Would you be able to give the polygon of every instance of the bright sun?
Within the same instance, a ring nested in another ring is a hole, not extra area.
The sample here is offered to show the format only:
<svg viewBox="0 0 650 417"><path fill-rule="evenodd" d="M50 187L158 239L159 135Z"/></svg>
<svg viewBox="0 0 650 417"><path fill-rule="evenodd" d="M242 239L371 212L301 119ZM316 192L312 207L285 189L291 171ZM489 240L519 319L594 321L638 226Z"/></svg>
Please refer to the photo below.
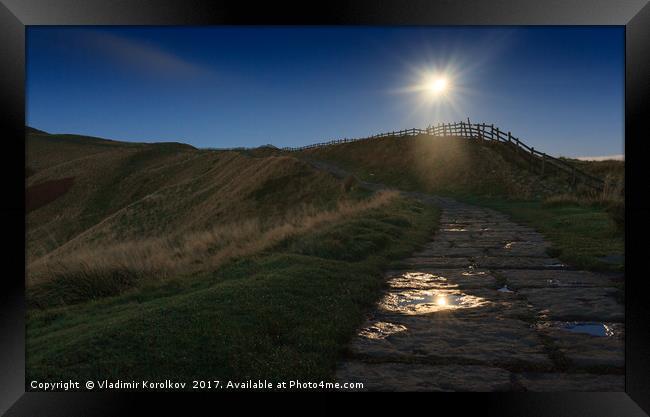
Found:
<svg viewBox="0 0 650 417"><path fill-rule="evenodd" d="M435 94L439 94L443 92L447 89L447 80L444 78L437 78L430 82L428 87L429 91Z"/></svg>

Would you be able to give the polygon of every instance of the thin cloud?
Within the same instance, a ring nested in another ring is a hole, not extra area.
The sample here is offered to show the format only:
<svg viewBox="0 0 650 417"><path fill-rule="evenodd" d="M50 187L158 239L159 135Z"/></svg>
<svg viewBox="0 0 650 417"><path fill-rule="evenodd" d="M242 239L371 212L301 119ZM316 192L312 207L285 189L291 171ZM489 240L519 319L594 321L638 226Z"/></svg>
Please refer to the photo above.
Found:
<svg viewBox="0 0 650 417"><path fill-rule="evenodd" d="M595 161L616 160L624 160L624 155L622 154L612 154L614 155L600 156L584 156L578 157L575 159L586 161Z"/></svg>
<svg viewBox="0 0 650 417"><path fill-rule="evenodd" d="M103 50L120 64L133 67L148 74L176 78L192 78L209 75L214 75L214 70L189 61L179 56L169 52L155 45L118 36L104 32L93 32L85 38L87 45L95 49Z"/></svg>

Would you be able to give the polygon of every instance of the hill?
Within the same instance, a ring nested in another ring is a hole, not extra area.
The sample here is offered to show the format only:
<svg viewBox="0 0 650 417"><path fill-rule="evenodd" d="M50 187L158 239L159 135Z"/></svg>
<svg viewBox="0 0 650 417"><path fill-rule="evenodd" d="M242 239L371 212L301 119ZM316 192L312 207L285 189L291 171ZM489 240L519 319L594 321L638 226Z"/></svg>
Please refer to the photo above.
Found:
<svg viewBox="0 0 650 417"><path fill-rule="evenodd" d="M213 260L222 256L217 248L234 251L228 241L235 241L239 246L283 225L357 202L363 196L349 192L338 179L290 156L253 157L236 152L201 151L187 145L171 143L136 144L70 135L54 135L31 133L27 135L28 163L36 169L28 179L27 252L29 285L87 271L89 264L106 269L101 275L114 272L115 268L159 271L161 265L183 267L199 258ZM192 251L192 260L181 261L172 257L184 256ZM212 256L205 257L208 246Z"/></svg>
<svg viewBox="0 0 650 417"><path fill-rule="evenodd" d="M302 158L329 161L352 172L365 181L385 183L399 188L440 194L502 196L525 198L537 198L570 190L566 180L558 174L549 172L543 177L531 170L527 159L502 143L487 141L470 140L454 137L432 137L424 135L409 137L385 137L304 150L297 153Z"/></svg>

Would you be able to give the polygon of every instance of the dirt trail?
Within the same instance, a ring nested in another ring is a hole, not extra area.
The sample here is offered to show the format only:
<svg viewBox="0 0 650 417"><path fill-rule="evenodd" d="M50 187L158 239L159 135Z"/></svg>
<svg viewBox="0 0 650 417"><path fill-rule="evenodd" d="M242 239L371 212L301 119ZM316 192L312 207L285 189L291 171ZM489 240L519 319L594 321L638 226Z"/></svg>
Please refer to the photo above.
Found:
<svg viewBox="0 0 650 417"><path fill-rule="evenodd" d="M347 357L337 366L336 377L341 382L363 382L366 390L399 391L624 391L624 307L621 303L623 292L618 285L623 279L622 274L604 274L572 270L546 254L547 243L542 236L530 228L514 223L505 215L495 211L458 202L452 199L416 193L404 193L442 207L440 230L423 249L402 262L403 268L385 273L389 288L350 344ZM329 163L307 160L313 166L343 178L350 174ZM387 188L380 184L360 182L361 187L377 190Z"/></svg>

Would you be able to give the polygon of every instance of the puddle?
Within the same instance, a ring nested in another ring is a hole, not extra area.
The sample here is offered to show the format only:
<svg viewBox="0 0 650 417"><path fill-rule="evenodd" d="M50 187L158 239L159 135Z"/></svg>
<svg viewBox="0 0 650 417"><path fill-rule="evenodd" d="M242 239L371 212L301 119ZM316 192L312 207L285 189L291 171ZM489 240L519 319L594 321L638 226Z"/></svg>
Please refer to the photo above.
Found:
<svg viewBox="0 0 650 417"><path fill-rule="evenodd" d="M592 336L601 337L623 337L623 325L619 323L589 322L582 322L574 321L572 322L553 322L540 325L542 327L552 327L561 329L573 333L587 334Z"/></svg>
<svg viewBox="0 0 650 417"><path fill-rule="evenodd" d="M459 285L448 282L447 278L429 273L419 272L408 272L397 276L393 277L388 280L389 285L393 288L455 288Z"/></svg>
<svg viewBox="0 0 650 417"><path fill-rule="evenodd" d="M587 323L577 322L579 323L568 323L563 326L564 329L574 333L583 333L601 337L612 336L614 335L614 331L604 323L589 322Z"/></svg>
<svg viewBox="0 0 650 417"><path fill-rule="evenodd" d="M442 229L442 231L453 232L464 232L468 230L464 228L445 228L447 229Z"/></svg>
<svg viewBox="0 0 650 417"><path fill-rule="evenodd" d="M461 274L464 276L473 276L482 275L486 275L486 272L484 271L468 271Z"/></svg>
<svg viewBox="0 0 650 417"><path fill-rule="evenodd" d="M510 289L509 289L507 285L504 285L504 286L498 289L497 291L504 293L513 293L514 291Z"/></svg>
<svg viewBox="0 0 650 417"><path fill-rule="evenodd" d="M563 282L557 279L548 279L547 282L548 286L553 287L589 287L593 285L587 282L585 282L574 280L568 280L570 281Z"/></svg>
<svg viewBox="0 0 650 417"><path fill-rule="evenodd" d="M396 333L402 332L407 330L407 327L402 325L386 322L375 322L374 324L359 331L358 335L370 339L384 339L389 336Z"/></svg>
<svg viewBox="0 0 650 417"><path fill-rule="evenodd" d="M473 296L456 291L450 290L434 290L430 291L420 290L415 291L406 291L395 293L388 293L381 303L382 308L390 311L399 312L407 314L425 314L439 311L478 307L488 302L485 299Z"/></svg>

